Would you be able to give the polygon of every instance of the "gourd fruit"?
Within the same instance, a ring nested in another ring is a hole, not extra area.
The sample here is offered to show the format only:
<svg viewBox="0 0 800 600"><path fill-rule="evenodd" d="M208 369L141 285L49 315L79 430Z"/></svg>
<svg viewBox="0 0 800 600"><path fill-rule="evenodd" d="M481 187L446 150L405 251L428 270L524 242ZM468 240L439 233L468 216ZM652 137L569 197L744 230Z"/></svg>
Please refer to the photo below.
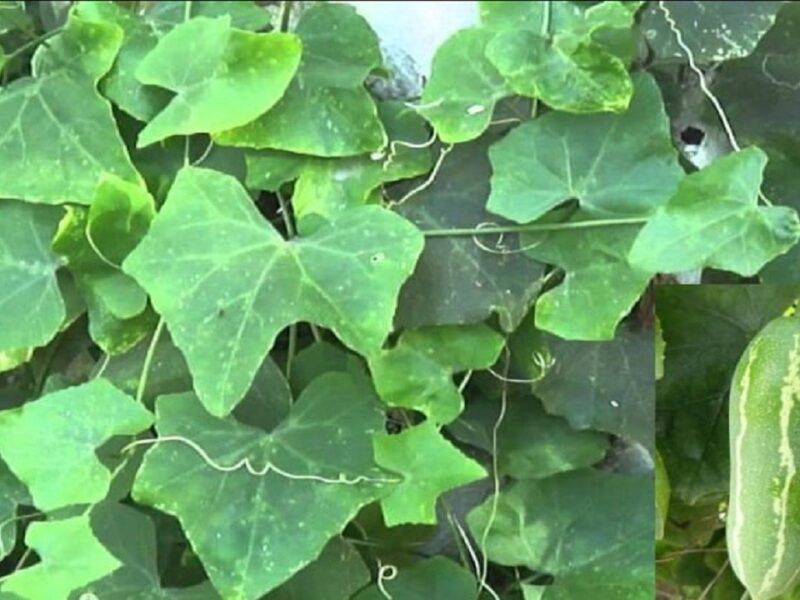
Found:
<svg viewBox="0 0 800 600"><path fill-rule="evenodd" d="M733 570L750 593L753 600L771 600L791 588L800 572L800 482L797 471L800 466L800 317L782 316L768 323L749 344L736 367L731 388L729 409L731 470L729 507L727 521L727 544Z"/></svg>

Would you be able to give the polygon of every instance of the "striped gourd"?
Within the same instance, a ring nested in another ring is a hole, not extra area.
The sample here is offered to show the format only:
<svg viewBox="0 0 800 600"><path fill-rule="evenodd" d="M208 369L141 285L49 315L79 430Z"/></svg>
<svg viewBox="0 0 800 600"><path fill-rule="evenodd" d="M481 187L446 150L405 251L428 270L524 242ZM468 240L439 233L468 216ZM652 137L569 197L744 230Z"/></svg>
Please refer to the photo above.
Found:
<svg viewBox="0 0 800 600"><path fill-rule="evenodd" d="M751 342L738 363L733 379L730 397L730 424L731 484L727 526L727 542L732 567L754 600L768 600L778 596L795 584L800 567L800 484L796 472L800 465L800 317L784 317L775 319L763 328Z"/></svg>

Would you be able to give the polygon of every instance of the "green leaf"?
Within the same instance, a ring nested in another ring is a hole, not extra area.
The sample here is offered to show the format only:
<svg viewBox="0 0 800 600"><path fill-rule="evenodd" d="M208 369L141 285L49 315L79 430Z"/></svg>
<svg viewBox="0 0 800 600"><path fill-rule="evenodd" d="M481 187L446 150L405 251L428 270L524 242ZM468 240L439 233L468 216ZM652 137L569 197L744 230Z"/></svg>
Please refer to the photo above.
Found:
<svg viewBox="0 0 800 600"><path fill-rule="evenodd" d="M401 144L423 144L429 137L423 119L401 102L387 101L378 104L379 114L389 137L389 152L366 156L325 159L271 151L250 152L247 157L248 187L275 191L286 181L297 178L291 202L298 229L301 233L310 233L325 220L333 218L348 208L365 204L376 196L376 189L382 184L423 174L431 168L431 156L428 148L411 148Z"/></svg>
<svg viewBox="0 0 800 600"><path fill-rule="evenodd" d="M17 536L17 524L15 520L18 505L31 502L26 488L11 472L4 462L0 459L0 561L10 554L14 547Z"/></svg>
<svg viewBox="0 0 800 600"><path fill-rule="evenodd" d="M424 89L420 104L419 112L430 121L443 143L461 143L477 138L487 129L492 118L495 102L512 93L500 74L485 55L487 45L494 36L492 32L477 27L462 30L454 34L437 49L431 69L431 75Z"/></svg>
<svg viewBox="0 0 800 600"><path fill-rule="evenodd" d="M105 549L122 565L112 573L74 592L69 596L69 600L86 600L84 594L91 594L104 600L151 600L156 598L166 600L217 600L219 596L208 582L187 588L169 589L162 587L156 561L156 529L151 519L133 508L121 504L101 503L92 509L90 519L93 532Z"/></svg>
<svg viewBox="0 0 800 600"><path fill-rule="evenodd" d="M112 572L120 566L120 562L105 549L94 536L88 514L63 520L31 523L26 533L26 543L41 557L41 562L12 574L0 584L0 591L18 595L26 600L51 600L55 597L64 599L74 590L86 584L103 577Z"/></svg>
<svg viewBox="0 0 800 600"><path fill-rule="evenodd" d="M359 552L342 538L334 538L328 543L320 556L281 586L268 594L264 600L346 600L370 582L370 574Z"/></svg>
<svg viewBox="0 0 800 600"><path fill-rule="evenodd" d="M687 176L667 204L660 208L639 234L631 250L630 262L645 269L670 273L690 270L706 266L732 271L746 276L753 275L767 262L786 251L800 239L800 220L795 210L787 207L758 207L758 194L767 157L759 148L749 148L718 159L702 170Z"/></svg>
<svg viewBox="0 0 800 600"><path fill-rule="evenodd" d="M691 51L697 63L719 62L744 57L751 53L761 38L775 22L775 15L784 3L777 1L739 2L713 1L667 1L663 3L681 34L683 42ZM678 45L675 34L670 27L660 3L652 4L642 13L641 28L657 59L664 61L687 61L686 52Z"/></svg>
<svg viewBox="0 0 800 600"><path fill-rule="evenodd" d="M396 320L398 327L418 327L482 322L495 313L499 317L502 330L513 331L525 315L541 287L542 265L531 260L522 253L499 254L491 251L494 240L482 238L484 245L489 244L489 251L483 249L469 236L426 237L424 251L411 278L402 289ZM487 155L487 147L495 138L487 136L477 142L456 146L447 156L433 184L395 209L424 230L437 229L474 228L493 219L484 209L489 192L488 178L491 171ZM509 234L503 240L504 248L517 248L518 235Z"/></svg>
<svg viewBox="0 0 800 600"><path fill-rule="evenodd" d="M392 349L383 351L370 357L369 365L377 391L386 404L418 410L437 424L446 424L455 419L463 409L463 398L453 382L453 374L473 369L486 369L495 363L504 345L504 338L484 324L459 326L449 326L405 331Z"/></svg>
<svg viewBox="0 0 800 600"><path fill-rule="evenodd" d="M125 147L117 131L110 106L96 91L97 80L111 67L121 42L121 30L114 24L83 20L72 15L62 33L52 39L36 56L35 64L37 77L17 79L0 92L0 158L4 166L0 174L0 197L23 199L32 202L54 204L65 203L90 204L99 178L108 172L140 185L141 179L132 166Z"/></svg>
<svg viewBox="0 0 800 600"><path fill-rule="evenodd" d="M249 124L213 136L216 143L255 148L270 148L318 156L349 156L378 150L386 144L386 135L378 118L376 106L363 84L368 74L380 66L382 61L377 38L367 22L350 6L321 3L303 12L295 32L303 44L303 55L297 74L280 102L267 113Z"/></svg>
<svg viewBox="0 0 800 600"><path fill-rule="evenodd" d="M261 34L232 29L228 15L214 19L196 17L172 29L141 61L136 70L137 79L143 84L157 86L174 91L176 95L161 113L156 115L139 134L136 146L143 147L171 136L218 132L248 123L274 106L284 94L300 62L301 49L299 40L292 34L276 32ZM201 45L194 42L199 39L204 40Z"/></svg>
<svg viewBox="0 0 800 600"><path fill-rule="evenodd" d="M224 3L214 0L193 0L189 7L183 0L163 0L145 7L145 17L161 30L182 23L189 18L200 17L214 18L221 16L230 16L232 27L254 31L260 30L269 24L271 19L269 12L252 0L228 0Z"/></svg>
<svg viewBox="0 0 800 600"><path fill-rule="evenodd" d="M654 353L653 332L649 330L635 331L626 326L619 329L616 339L606 342L590 342L568 341L546 334L537 341L523 339L517 352L526 358L532 354L521 351L524 346L550 359L552 365L544 371L544 375L534 386L534 392L542 401L547 412L565 417L575 429L597 429L615 434L628 440L636 441L652 450L653 442L654 400L653 396L654 378L652 359ZM543 376L540 367L530 362L531 376Z"/></svg>
<svg viewBox="0 0 800 600"><path fill-rule="evenodd" d="M487 473L481 465L466 456L442 436L437 426L430 420L395 434L376 434L374 440L376 462L382 467L403 474L403 481L387 496L381 500L385 524L389 527L408 523L415 524L436 524L436 501L441 494L455 488L486 477Z"/></svg>
<svg viewBox="0 0 800 600"><path fill-rule="evenodd" d="M204 169L186 168L180 172L167 200L146 237L125 262L124 267L149 293L156 310L165 320L176 344L186 356L199 398L213 415L226 415L241 399L280 331L291 323L307 320L332 329L346 345L367 355L378 350L389 331L399 288L411 272L421 250L422 235L403 219L379 207L362 207L349 211L308 237L287 243L260 215L242 187L230 176Z"/></svg>
<svg viewBox="0 0 800 600"><path fill-rule="evenodd" d="M33 30L34 26L33 22L29 15L26 13L24 4L22 2L5 0L0 3L0 34L4 34L10 31L24 31L29 32Z"/></svg>
<svg viewBox="0 0 800 600"><path fill-rule="evenodd" d="M774 25L766 33L753 53L746 58L726 63L724 71L714 78L712 90L722 104L741 145L756 145L765 151L769 158L764 174L763 193L775 204L800 208L796 191L800 185L800 122L798 118L800 103L800 50L794 42L800 34L800 4L782 3ZM795 245L790 251L767 264L760 274L765 283L790 283L800 280L800 246ZM702 115L705 121L718 118L710 106Z"/></svg>
<svg viewBox="0 0 800 600"><path fill-rule="evenodd" d="M683 175L671 139L669 121L665 113L658 88L651 76L643 74L635 79L635 93L627 111L621 114L575 115L551 112L518 127L491 148L489 154L492 165L491 193L487 205L489 211L520 223L533 221L569 199L576 199L587 212L595 216L647 215L670 198Z"/></svg>
<svg viewBox="0 0 800 600"><path fill-rule="evenodd" d="M582 229L565 230L522 236L522 243L528 255L540 261L558 266L566 272L561 284L548 290L539 297L536 304L535 321L537 327L566 339L583 340L612 340L618 324L630 311L646 287L654 272L631 265L627 257L641 226L636 224L620 224ZM584 210L577 210L565 223L576 223L597 220Z"/></svg>
<svg viewBox="0 0 800 600"><path fill-rule="evenodd" d="M112 176L101 179L91 206L88 211L82 207L69 207L53 241L53 249L63 257L74 278L89 310L90 330L93 339L106 353L115 354L125 352L143 338L153 326L155 320L151 312L144 313L147 303L147 294L132 278L121 271L121 263L146 233L155 214L155 205L151 196L142 188Z"/></svg>
<svg viewBox="0 0 800 600"><path fill-rule="evenodd" d="M578 470L544 479L518 481L501 493L497 506L497 513L486 538L485 550L493 562L509 566L521 566L553 575L556 579L542 594L543 600L564 600L589 597L599 600L617 600L621 598L644 600L654 598L653 527L653 477L630 476L591 470ZM469 514L468 521L474 537L480 540L492 512L492 498Z"/></svg>
<svg viewBox="0 0 800 600"><path fill-rule="evenodd" d="M782 314L800 294L800 286L775 286L738 285L734 286L657 286L656 291L656 307L666 344L664 377L657 382L657 443L669 475L673 497L691 504L726 497L729 490L728 406L727 396L734 369L750 339L769 321Z"/></svg>
<svg viewBox="0 0 800 600"><path fill-rule="evenodd" d="M447 558L441 556L437 556L419 562L408 568L399 569L397 577L383 583L386 593L383 593L376 584L356 596L353 600L384 600L388 592L393 600L450 600L471 598L475 596L477 584L476 580L470 572Z"/></svg>
<svg viewBox="0 0 800 600"><path fill-rule="evenodd" d="M66 316L66 311L55 273L60 266L59 258L50 250L50 241L56 230L62 211L54 207L32 205L10 200L0 200L0 278L4 285L0 289L0 350L9 351L43 345L50 341L58 331Z"/></svg>
<svg viewBox="0 0 800 600"><path fill-rule="evenodd" d="M513 396L508 398L505 413L497 433L497 460L499 473L516 479L539 478L596 464L605 456L609 446L607 435L596 431L575 431L564 418L547 414L537 399L526 395L521 397ZM488 452L493 452L492 436L494 427L500 415L500 403L499 398L483 399L472 397L463 416L449 428L457 438L482 448Z"/></svg>
<svg viewBox="0 0 800 600"><path fill-rule="evenodd" d="M103 499L108 492L111 478L109 471L98 459L95 453L96 449L115 435L132 435L147 429L152 423L152 416L146 409L101 378L88 383L52 393L19 408L0 412L0 455L14 473L29 488L35 507L47 511L74 504L93 503Z"/></svg>
<svg viewBox="0 0 800 600"><path fill-rule="evenodd" d="M181 436L198 445L215 465L228 468L247 458L256 472L267 473L255 476L243 468L233 471L217 470L187 444L165 441L147 453L134 485L133 495L136 500L176 516L216 589L226 600L255 599L285 582L298 570L315 559L330 538L344 527L360 508L385 493L390 479L373 464L372 435L383 427L377 399L365 381L342 373L330 373L312 382L294 405L288 418L271 433L238 423L231 417L221 420L208 414L192 394L161 397L157 402L157 427L160 437Z"/></svg>
<svg viewBox="0 0 800 600"><path fill-rule="evenodd" d="M540 99L553 109L576 113L588 113L604 111L621 112L626 110L631 100L633 88L626 64L598 44L586 41L577 42L570 36L556 36L551 40L531 32L522 30L502 32L495 36L486 47L486 55L506 81L513 92Z"/></svg>
<svg viewBox="0 0 800 600"><path fill-rule="evenodd" d="M669 510L670 498L670 483L667 471L660 453L657 451L655 457L655 523L656 539L663 539L665 526Z"/></svg>

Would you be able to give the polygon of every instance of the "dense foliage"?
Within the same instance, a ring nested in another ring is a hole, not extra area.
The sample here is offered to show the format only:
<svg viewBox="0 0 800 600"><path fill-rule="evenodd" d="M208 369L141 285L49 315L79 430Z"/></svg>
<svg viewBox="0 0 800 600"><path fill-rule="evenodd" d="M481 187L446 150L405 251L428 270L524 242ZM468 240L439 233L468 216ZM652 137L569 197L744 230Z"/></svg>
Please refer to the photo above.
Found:
<svg viewBox="0 0 800 600"><path fill-rule="evenodd" d="M725 464L706 461L725 454L701 433L689 451L659 413L660 458L655 459L652 284L658 272L738 281L754 277L777 282L797 275L797 124L800 5L777 2L480 2L475 26L455 32L438 48L425 87L412 98L379 92L397 73L368 22L347 4L239 1L2 2L0 11L0 600L139 598L361 600L539 599L650 600L654 596L653 528L664 529L665 494L659 487L660 521L653 518L653 470L671 480L673 505L701 520L724 492ZM670 357L687 317L673 318L659 309L667 351L664 387L682 360L706 364L735 354ZM680 139L688 130L716 141L699 161ZM764 314L785 309L788 297L766 299ZM662 574L680 592L685 575L667 568ZM713 371L719 405L726 366ZM690 476L680 461L699 459L702 467ZM675 420L689 419L700 404L676 412Z"/></svg>

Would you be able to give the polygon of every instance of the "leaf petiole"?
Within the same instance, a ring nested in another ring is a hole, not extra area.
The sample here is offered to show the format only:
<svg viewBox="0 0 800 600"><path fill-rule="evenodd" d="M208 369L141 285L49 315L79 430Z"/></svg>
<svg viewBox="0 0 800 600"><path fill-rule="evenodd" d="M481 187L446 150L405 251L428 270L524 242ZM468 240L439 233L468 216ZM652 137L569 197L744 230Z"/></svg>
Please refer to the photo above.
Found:
<svg viewBox="0 0 800 600"><path fill-rule="evenodd" d="M649 219L642 217L623 218L559 223L539 223L472 228L430 229L421 231L427 237L446 237L492 235L508 233L543 232L623 225L645 224Z"/></svg>

